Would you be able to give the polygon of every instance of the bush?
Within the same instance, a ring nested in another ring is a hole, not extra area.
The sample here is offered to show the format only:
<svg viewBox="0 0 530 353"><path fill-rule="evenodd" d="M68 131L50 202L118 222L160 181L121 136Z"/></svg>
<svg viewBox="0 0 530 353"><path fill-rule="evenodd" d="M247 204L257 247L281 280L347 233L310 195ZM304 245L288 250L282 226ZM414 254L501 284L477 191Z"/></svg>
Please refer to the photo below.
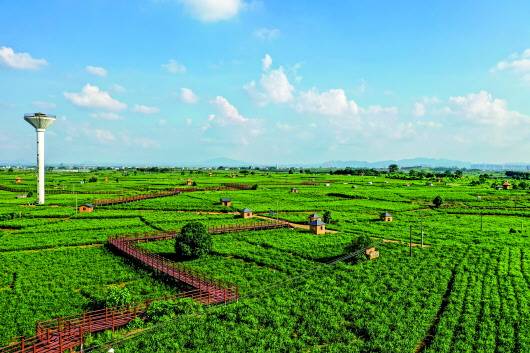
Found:
<svg viewBox="0 0 530 353"><path fill-rule="evenodd" d="M106 296L105 301L105 307L118 307L125 306L131 304L132 300L132 296L129 290L125 287L111 286Z"/></svg>
<svg viewBox="0 0 530 353"><path fill-rule="evenodd" d="M358 237L353 239L351 244L347 247L348 251L352 253L354 252L358 252L356 256L353 259L354 262L361 260L366 258L365 257L364 250L373 246L373 241L370 237L365 235L362 235Z"/></svg>
<svg viewBox="0 0 530 353"><path fill-rule="evenodd" d="M436 196L433 201L434 206L437 208L438 208L443 204L443 200L440 196Z"/></svg>
<svg viewBox="0 0 530 353"><path fill-rule="evenodd" d="M189 298L184 298L180 299L163 301L157 301L152 303L147 310L147 315L149 319L156 322L157 321L164 317L173 317L177 315L183 315L199 313L203 310L202 305L193 300Z"/></svg>
<svg viewBox="0 0 530 353"><path fill-rule="evenodd" d="M213 243L211 234L209 234L205 226L199 222L190 222L183 227L179 235L177 235L175 246L175 250L178 258L182 258L183 259L200 257L206 255L210 252Z"/></svg>
<svg viewBox="0 0 530 353"><path fill-rule="evenodd" d="M327 224L330 224L332 221L332 217L331 212L327 210L323 214L323 222Z"/></svg>

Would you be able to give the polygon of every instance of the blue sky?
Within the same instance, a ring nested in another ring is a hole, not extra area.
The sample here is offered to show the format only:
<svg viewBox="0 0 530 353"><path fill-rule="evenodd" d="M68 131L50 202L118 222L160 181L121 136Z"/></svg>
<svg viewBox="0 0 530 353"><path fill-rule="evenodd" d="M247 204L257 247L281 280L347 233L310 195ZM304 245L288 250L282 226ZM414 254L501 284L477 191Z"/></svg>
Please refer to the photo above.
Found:
<svg viewBox="0 0 530 353"><path fill-rule="evenodd" d="M176 164L224 157L259 163L312 163L330 160L379 160L421 157L447 158L477 162L530 162L530 29L528 1L279 1L232 0L52 1L0 1L0 153L0 161L34 161L34 131L21 119L24 113L42 111L57 115L57 121L46 134L47 161L153 164Z"/></svg>

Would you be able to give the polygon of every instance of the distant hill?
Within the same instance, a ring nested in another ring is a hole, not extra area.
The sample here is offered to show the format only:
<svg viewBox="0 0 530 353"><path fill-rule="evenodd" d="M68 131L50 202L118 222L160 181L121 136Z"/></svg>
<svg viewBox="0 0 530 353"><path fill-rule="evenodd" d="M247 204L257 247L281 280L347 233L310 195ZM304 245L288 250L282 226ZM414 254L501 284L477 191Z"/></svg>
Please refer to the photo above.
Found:
<svg viewBox="0 0 530 353"><path fill-rule="evenodd" d="M433 167L456 168L471 168L472 164L468 162L444 159L422 158L411 158L413 159L391 160L379 161L375 162L357 161L329 161L321 164L320 166L325 167L343 168L347 167L360 168L385 168L392 164L396 164L402 167Z"/></svg>

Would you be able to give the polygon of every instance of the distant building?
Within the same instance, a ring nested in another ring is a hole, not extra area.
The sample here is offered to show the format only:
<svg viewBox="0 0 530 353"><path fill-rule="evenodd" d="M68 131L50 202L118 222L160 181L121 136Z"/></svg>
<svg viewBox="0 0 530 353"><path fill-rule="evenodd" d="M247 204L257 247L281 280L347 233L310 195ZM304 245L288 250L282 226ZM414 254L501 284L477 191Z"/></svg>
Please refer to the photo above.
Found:
<svg viewBox="0 0 530 353"><path fill-rule="evenodd" d="M385 222L391 222L393 221L393 217L389 212L385 212L380 215L380 219Z"/></svg>
<svg viewBox="0 0 530 353"><path fill-rule="evenodd" d="M252 218L253 216L253 215L252 211L248 208L244 208L244 209L240 211L240 213L241 217L246 219L247 218Z"/></svg>
<svg viewBox="0 0 530 353"><path fill-rule="evenodd" d="M511 187L511 183L510 185L509 181L504 181L503 185L502 183L502 188L506 190L510 189Z"/></svg>
<svg viewBox="0 0 530 353"><path fill-rule="evenodd" d="M220 201L221 205L228 207L232 206L232 200L228 198L221 198Z"/></svg>
<svg viewBox="0 0 530 353"><path fill-rule="evenodd" d="M309 224L313 221L318 220L320 220L321 219L320 215L316 214L318 213L313 213L308 216Z"/></svg>
<svg viewBox="0 0 530 353"><path fill-rule="evenodd" d="M325 223L320 220L321 219L318 219L314 220L309 223L311 233L319 235L324 234L325 234Z"/></svg>
<svg viewBox="0 0 530 353"><path fill-rule="evenodd" d="M26 193L22 194L20 194L15 197L18 199L24 199L28 197L28 194Z"/></svg>
<svg viewBox="0 0 530 353"><path fill-rule="evenodd" d="M92 204L84 204L80 206L79 207L79 212L82 213L88 213L93 212L94 208L94 205Z"/></svg>
<svg viewBox="0 0 530 353"><path fill-rule="evenodd" d="M23 180L21 177L16 177L15 179L15 183L17 184L21 184Z"/></svg>
<svg viewBox="0 0 530 353"><path fill-rule="evenodd" d="M296 188L291 188L291 191L289 192L293 193L297 193L300 191Z"/></svg>
<svg viewBox="0 0 530 353"><path fill-rule="evenodd" d="M187 187L188 186L192 186L193 184L193 180L189 178L188 178L186 182Z"/></svg>

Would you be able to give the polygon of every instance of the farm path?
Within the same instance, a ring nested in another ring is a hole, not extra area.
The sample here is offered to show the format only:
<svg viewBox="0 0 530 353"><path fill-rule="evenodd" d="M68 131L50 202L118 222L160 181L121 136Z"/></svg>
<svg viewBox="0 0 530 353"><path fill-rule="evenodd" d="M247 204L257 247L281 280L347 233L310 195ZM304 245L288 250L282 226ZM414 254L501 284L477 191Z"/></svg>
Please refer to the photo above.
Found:
<svg viewBox="0 0 530 353"><path fill-rule="evenodd" d="M382 239L383 243L396 243L409 246L410 243L405 241L390 239ZM421 247L423 246L419 243L412 243L412 247ZM423 247L431 247L431 245L424 244Z"/></svg>
<svg viewBox="0 0 530 353"><path fill-rule="evenodd" d="M267 220L271 220L273 221L277 220L286 224L294 228L309 230L309 225L294 223L281 219L271 218L273 217L268 217L260 215L254 215L254 218L258 218ZM337 231L326 229L326 233L333 234L337 233Z"/></svg>

